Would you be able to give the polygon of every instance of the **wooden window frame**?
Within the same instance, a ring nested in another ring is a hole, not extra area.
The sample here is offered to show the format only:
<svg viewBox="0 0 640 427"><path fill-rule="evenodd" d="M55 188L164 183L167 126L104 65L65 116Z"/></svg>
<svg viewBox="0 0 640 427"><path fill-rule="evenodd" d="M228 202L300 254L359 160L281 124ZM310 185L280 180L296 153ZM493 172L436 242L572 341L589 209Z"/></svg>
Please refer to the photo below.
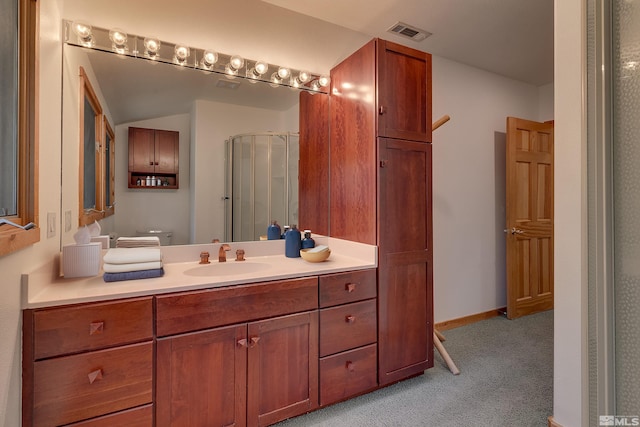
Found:
<svg viewBox="0 0 640 427"><path fill-rule="evenodd" d="M104 179L103 175L104 149L103 112L100 102L83 67L80 67L79 72L80 79L79 82L79 176L78 180L79 200L79 227L90 224L105 217L104 202ZM84 112L85 98L88 100L96 114L95 119L95 133L96 139L100 147L95 158L95 207L92 209L84 209Z"/></svg>
<svg viewBox="0 0 640 427"><path fill-rule="evenodd" d="M38 202L38 111L37 107L38 103L38 21L39 5L36 0L18 0L19 14L18 36L19 40L18 67L18 170L18 216L6 218L21 225L29 223L39 224ZM7 225L0 228L0 257L34 244L40 240L41 228L37 226L29 230L25 230Z"/></svg>

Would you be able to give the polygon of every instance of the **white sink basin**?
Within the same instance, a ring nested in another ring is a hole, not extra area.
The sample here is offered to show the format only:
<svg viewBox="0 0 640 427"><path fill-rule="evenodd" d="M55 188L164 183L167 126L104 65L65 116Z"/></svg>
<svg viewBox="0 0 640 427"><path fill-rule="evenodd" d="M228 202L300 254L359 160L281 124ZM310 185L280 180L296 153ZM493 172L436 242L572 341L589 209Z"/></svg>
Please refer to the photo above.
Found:
<svg viewBox="0 0 640 427"><path fill-rule="evenodd" d="M219 276L240 275L253 273L269 269L272 265L265 263L247 261L229 261L224 263L215 262L206 265L202 265L189 269L184 272L185 275L200 277L215 276Z"/></svg>

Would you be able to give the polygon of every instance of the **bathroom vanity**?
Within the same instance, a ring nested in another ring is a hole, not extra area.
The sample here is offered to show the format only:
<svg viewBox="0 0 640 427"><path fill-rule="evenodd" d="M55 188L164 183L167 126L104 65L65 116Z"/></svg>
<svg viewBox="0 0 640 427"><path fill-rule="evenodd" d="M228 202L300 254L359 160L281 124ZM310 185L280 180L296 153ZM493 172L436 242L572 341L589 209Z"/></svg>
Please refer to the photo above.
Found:
<svg viewBox="0 0 640 427"><path fill-rule="evenodd" d="M248 255L247 260L199 265L198 252L204 249L212 250L212 245L191 245L183 247L163 247L166 275L160 278L106 283L99 277L49 280L46 271L24 275L24 302L23 425L52 426L73 424L89 426L112 425L267 425L377 388L376 247L325 237L332 250L330 259L319 264L284 257L283 241L231 243L233 252L240 244Z"/></svg>

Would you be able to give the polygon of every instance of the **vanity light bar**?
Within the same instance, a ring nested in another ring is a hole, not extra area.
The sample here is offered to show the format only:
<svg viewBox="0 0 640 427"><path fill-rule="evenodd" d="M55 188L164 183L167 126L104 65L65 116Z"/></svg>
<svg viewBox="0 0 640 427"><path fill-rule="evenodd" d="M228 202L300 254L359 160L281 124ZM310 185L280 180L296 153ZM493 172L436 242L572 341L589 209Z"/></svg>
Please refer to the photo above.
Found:
<svg viewBox="0 0 640 427"><path fill-rule="evenodd" d="M90 25L86 23L63 20L64 42L71 45L133 57L176 65L224 75L229 78L247 78L250 82L263 81L274 87L282 86L306 90L313 92L328 92L329 76L311 73L305 70L297 70L277 65L245 58L238 55L231 55L222 53L209 49L203 49L191 47L184 44L167 42L155 37L145 37L126 33L118 28L110 30Z"/></svg>

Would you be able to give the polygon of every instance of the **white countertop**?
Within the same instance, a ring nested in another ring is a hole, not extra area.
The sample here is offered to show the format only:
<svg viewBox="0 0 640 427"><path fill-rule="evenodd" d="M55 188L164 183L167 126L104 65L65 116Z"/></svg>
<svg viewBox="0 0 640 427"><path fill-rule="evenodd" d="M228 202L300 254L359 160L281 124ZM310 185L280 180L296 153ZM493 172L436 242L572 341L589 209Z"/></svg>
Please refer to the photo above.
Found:
<svg viewBox="0 0 640 427"><path fill-rule="evenodd" d="M377 266L377 246L363 244L319 236L315 239L317 244L327 244L331 250L331 255L325 262L311 263L299 258L288 258L284 256L284 241L272 241L229 243L231 250L227 252L227 263L218 263L218 250L221 244L170 246L162 247L164 267L164 277L112 282L104 282L101 272L98 276L82 278L69 278L57 277L57 271L52 271L53 262L22 276L22 308L35 308L157 294L229 286L248 283L309 276L354 270L373 268ZM209 251L211 264L205 265L199 264L201 251ZM235 249L244 249L246 262L235 261Z"/></svg>

